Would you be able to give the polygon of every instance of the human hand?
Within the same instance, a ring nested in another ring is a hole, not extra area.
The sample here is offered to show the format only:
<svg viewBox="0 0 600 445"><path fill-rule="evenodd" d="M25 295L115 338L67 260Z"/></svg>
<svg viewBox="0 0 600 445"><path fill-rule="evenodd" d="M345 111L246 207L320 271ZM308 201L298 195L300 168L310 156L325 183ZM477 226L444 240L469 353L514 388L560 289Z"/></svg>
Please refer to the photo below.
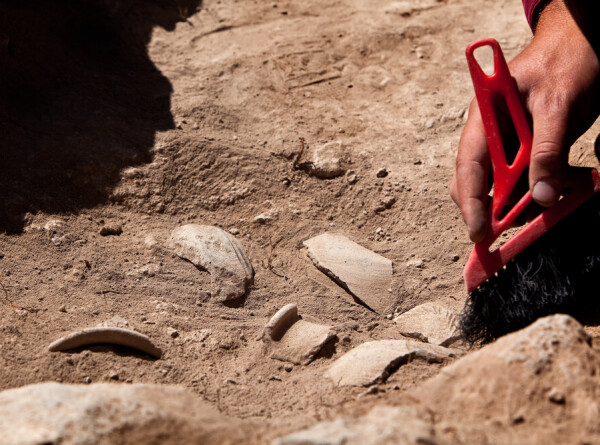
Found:
<svg viewBox="0 0 600 445"><path fill-rule="evenodd" d="M596 18L598 7L589 2L578 0L554 0L542 11L532 41L508 66L515 80L524 105L533 122L533 139L529 175L529 185L534 200L543 206L550 206L559 199L568 162L569 147L595 120L600 113L600 66L597 41L599 32L594 30L591 21ZM459 207L467 225L470 239L474 242L480 242L486 235L488 184L490 162L483 124L476 100L472 100L468 119L460 139L455 171L451 188L451 196Z"/></svg>

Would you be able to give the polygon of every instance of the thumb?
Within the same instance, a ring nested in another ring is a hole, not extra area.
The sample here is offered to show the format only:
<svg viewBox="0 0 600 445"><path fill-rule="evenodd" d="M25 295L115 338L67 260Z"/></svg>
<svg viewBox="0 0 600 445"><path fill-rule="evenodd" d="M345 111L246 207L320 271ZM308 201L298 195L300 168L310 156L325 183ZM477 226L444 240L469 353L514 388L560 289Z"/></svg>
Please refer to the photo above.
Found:
<svg viewBox="0 0 600 445"><path fill-rule="evenodd" d="M533 198L539 205L550 206L557 202L561 194L563 181L568 160L568 147L566 147L567 118L564 112L549 113L545 110L543 113L533 114L533 137L531 158L529 174L529 183Z"/></svg>

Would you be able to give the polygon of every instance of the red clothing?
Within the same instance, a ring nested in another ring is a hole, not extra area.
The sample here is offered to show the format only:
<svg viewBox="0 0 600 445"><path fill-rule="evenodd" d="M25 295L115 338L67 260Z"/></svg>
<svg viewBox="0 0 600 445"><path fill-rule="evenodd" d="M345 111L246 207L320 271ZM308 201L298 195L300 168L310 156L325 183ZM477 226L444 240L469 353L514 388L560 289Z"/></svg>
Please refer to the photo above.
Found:
<svg viewBox="0 0 600 445"><path fill-rule="evenodd" d="M523 0L523 4L528 23L533 29L533 23L534 15L536 8L541 2L543 0Z"/></svg>

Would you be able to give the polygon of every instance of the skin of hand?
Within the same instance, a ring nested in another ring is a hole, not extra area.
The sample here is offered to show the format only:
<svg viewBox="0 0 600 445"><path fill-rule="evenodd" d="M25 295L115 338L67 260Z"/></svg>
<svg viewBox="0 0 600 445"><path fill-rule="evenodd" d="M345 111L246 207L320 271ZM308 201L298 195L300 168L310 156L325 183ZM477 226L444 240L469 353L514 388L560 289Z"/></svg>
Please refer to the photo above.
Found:
<svg viewBox="0 0 600 445"><path fill-rule="evenodd" d="M591 20L600 18L597 14L600 8L587 0L552 0L540 14L532 41L508 66L516 82L522 101L532 120L533 140L529 174L529 185L534 201L544 206L550 206L559 199L562 188L562 183L568 164L568 155L571 144L588 129L600 114L600 66L597 39L600 32L595 30ZM451 196L460 209L468 229L470 239L474 242L479 242L485 237L487 224L488 176L491 167L483 124L475 98L469 107L469 116L461 136L451 190Z"/></svg>

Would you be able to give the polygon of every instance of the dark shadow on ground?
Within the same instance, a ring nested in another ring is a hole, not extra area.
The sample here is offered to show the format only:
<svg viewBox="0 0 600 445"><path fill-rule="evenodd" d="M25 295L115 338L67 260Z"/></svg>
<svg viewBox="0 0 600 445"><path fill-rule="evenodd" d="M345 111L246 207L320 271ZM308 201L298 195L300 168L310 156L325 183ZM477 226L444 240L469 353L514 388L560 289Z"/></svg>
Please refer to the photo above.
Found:
<svg viewBox="0 0 600 445"><path fill-rule="evenodd" d="M170 110L171 84L149 60L146 48L155 25L170 30L201 6L201 0L78 0L16 0L0 2L0 232L17 233L22 230L24 214L28 212L74 212L103 203L119 179L119 171L125 167L148 163L156 132L171 129L174 125Z"/></svg>

